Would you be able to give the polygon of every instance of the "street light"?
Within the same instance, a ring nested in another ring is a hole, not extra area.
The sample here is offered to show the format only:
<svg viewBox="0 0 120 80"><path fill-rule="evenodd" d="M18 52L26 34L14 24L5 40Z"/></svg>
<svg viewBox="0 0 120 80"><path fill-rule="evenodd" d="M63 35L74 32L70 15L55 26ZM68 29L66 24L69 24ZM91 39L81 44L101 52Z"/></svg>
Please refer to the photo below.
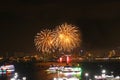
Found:
<svg viewBox="0 0 120 80"><path fill-rule="evenodd" d="M89 75L89 73L85 73L86 80L87 80L87 79Z"/></svg>
<svg viewBox="0 0 120 80"><path fill-rule="evenodd" d="M101 74L102 78L104 78L106 77L106 70L104 68L102 71L102 76Z"/></svg>
<svg viewBox="0 0 120 80"><path fill-rule="evenodd" d="M102 72L102 74L105 74L106 72L107 71L103 69Z"/></svg>

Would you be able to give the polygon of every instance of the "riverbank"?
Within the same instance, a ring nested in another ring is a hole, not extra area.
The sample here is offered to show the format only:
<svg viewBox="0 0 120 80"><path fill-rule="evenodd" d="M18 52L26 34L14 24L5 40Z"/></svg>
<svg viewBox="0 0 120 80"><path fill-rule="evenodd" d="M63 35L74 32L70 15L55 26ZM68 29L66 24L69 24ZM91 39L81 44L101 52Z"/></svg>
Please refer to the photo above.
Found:
<svg viewBox="0 0 120 80"><path fill-rule="evenodd" d="M66 66L67 65L72 66L74 64L70 63L68 64L64 63L54 62L39 62L41 63L36 63L35 66L42 68L49 68L51 66L49 65L61 66Z"/></svg>

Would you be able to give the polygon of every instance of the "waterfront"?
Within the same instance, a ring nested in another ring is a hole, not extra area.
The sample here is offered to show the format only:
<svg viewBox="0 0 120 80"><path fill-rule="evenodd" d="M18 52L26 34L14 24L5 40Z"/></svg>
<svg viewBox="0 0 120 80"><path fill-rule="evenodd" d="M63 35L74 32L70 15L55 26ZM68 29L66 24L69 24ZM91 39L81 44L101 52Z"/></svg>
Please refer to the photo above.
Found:
<svg viewBox="0 0 120 80"><path fill-rule="evenodd" d="M37 65L34 63L17 63L13 64L15 65L15 73L16 71L19 75L19 77L26 77L26 80L54 80L55 77L57 77L59 76L55 73L48 74L46 70L49 66L50 65L46 65L48 64L49 64L51 63L47 63L43 65L40 64L42 63L37 63ZM82 73L81 77L82 79L80 80L84 80L85 78L85 73L89 73L89 79L90 79L94 80L94 76L97 75L101 75L101 70L104 69L106 70L106 75L109 75L120 76L120 71L119 66L120 68L120 62L81 62L83 63L79 63L81 67L83 72ZM57 64L56 62L55 64ZM1 75L0 77L2 77ZM7 80L9 80L8 78Z"/></svg>

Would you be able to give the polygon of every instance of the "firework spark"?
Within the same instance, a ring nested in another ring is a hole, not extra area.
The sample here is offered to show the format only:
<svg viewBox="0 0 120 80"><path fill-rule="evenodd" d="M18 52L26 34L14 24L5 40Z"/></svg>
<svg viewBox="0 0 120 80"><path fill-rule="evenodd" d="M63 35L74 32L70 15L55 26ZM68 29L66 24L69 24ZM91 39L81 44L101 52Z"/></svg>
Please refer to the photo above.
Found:
<svg viewBox="0 0 120 80"><path fill-rule="evenodd" d="M36 50L42 51L44 53L51 53L49 52L53 51L53 42L54 38L53 33L51 30L44 29L46 30L44 30L39 33L36 34L38 35L36 35L34 40L36 48L38 49Z"/></svg>
<svg viewBox="0 0 120 80"><path fill-rule="evenodd" d="M55 44L59 49L60 50L66 51L70 51L79 46L80 44L80 40L81 42L79 31L76 26L65 23L66 24L63 24L57 27L56 30L56 40Z"/></svg>
<svg viewBox="0 0 120 80"><path fill-rule="evenodd" d="M69 52L77 47L81 46L80 45L81 40L80 33L77 27L73 25L65 23L66 24L64 24L57 26L58 27L54 30L56 31L47 30L47 29L42 31L36 35L34 40L35 44L35 45L37 49L38 50L44 53L51 53L49 52L54 51L58 49L60 50L58 51L67 51Z"/></svg>

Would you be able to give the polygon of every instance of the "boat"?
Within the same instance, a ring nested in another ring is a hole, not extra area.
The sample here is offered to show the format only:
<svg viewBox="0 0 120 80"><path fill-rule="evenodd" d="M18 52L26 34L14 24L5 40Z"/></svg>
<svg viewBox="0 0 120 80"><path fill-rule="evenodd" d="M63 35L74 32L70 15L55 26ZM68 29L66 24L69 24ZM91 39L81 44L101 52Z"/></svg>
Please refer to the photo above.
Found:
<svg viewBox="0 0 120 80"><path fill-rule="evenodd" d="M4 74L11 73L15 71L15 69L14 65L8 64L0 66L0 74Z"/></svg>
<svg viewBox="0 0 120 80"><path fill-rule="evenodd" d="M51 66L47 69L48 73L60 73L58 74L66 76L79 75L77 76L81 75L82 71L81 67L77 66L71 66L68 65L64 66Z"/></svg>
<svg viewBox="0 0 120 80"><path fill-rule="evenodd" d="M60 73L58 74L61 74L65 76L74 76L72 75L76 76L74 75L79 76L80 76L82 72L82 71L81 67L77 67L69 66L64 66L64 68L58 72Z"/></svg>

